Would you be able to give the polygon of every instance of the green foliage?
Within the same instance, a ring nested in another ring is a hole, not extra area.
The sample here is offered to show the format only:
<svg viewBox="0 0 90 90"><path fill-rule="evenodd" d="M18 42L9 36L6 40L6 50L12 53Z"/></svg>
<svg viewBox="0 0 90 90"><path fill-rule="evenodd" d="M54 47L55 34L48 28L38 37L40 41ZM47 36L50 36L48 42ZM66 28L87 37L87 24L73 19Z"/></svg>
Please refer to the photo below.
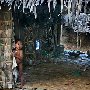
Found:
<svg viewBox="0 0 90 90"><path fill-rule="evenodd" d="M43 52L41 52L43 56L48 56L48 52L44 50L41 51Z"/></svg>

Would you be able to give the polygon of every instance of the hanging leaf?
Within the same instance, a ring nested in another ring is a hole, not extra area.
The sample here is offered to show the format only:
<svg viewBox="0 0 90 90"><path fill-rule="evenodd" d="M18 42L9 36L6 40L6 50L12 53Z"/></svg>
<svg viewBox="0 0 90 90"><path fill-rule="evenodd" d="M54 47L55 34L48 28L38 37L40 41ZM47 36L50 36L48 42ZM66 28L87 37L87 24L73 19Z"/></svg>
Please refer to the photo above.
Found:
<svg viewBox="0 0 90 90"><path fill-rule="evenodd" d="M35 5L38 6L40 1L41 0L37 0Z"/></svg>
<svg viewBox="0 0 90 90"><path fill-rule="evenodd" d="M54 10L57 4L57 1L55 0L53 0L53 6Z"/></svg>
<svg viewBox="0 0 90 90"><path fill-rule="evenodd" d="M48 5L49 11L50 13L50 2L53 0L48 0Z"/></svg>
<svg viewBox="0 0 90 90"><path fill-rule="evenodd" d="M41 5L44 1L45 0L41 0Z"/></svg>

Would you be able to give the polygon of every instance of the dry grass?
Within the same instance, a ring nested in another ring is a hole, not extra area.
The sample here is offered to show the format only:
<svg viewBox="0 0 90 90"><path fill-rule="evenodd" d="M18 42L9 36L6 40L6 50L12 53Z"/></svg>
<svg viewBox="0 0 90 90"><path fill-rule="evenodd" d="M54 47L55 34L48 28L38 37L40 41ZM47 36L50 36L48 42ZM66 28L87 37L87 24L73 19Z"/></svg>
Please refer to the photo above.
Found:
<svg viewBox="0 0 90 90"><path fill-rule="evenodd" d="M53 64L49 63L43 64L42 62L42 64L32 67L27 67L25 71L26 72L25 77L26 83L31 86L34 87L40 87L47 88L47 90L90 90L90 70L88 70L84 72L78 69L75 65L63 63L59 64Z"/></svg>

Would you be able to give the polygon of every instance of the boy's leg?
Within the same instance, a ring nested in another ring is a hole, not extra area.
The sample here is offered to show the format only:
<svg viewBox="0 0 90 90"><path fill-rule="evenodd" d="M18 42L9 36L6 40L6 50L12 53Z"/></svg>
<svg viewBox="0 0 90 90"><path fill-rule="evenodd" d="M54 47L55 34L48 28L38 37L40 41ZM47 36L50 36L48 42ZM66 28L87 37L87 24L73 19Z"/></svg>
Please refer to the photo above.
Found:
<svg viewBox="0 0 90 90"><path fill-rule="evenodd" d="M23 67L21 62L19 65L19 76L21 83L21 88L23 85Z"/></svg>

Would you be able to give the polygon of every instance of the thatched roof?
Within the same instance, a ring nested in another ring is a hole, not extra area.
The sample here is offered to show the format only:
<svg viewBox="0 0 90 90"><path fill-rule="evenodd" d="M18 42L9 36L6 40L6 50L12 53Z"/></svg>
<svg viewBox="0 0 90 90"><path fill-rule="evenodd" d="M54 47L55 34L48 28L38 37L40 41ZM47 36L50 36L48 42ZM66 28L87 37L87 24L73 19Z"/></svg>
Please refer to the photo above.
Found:
<svg viewBox="0 0 90 90"><path fill-rule="evenodd" d="M25 8L29 8L31 13L32 12L33 12L35 16L36 19L37 17L36 8L37 6L42 4L42 3L46 1L46 0L0 0L1 4L4 2L8 4L8 6L10 6L9 10L10 8L11 10L12 5L14 5L14 10L16 6L17 8L18 6L18 10L22 4L23 6L23 13ZM49 10L50 13L50 2L53 2L53 6L54 10L57 3L57 0L47 0Z"/></svg>

